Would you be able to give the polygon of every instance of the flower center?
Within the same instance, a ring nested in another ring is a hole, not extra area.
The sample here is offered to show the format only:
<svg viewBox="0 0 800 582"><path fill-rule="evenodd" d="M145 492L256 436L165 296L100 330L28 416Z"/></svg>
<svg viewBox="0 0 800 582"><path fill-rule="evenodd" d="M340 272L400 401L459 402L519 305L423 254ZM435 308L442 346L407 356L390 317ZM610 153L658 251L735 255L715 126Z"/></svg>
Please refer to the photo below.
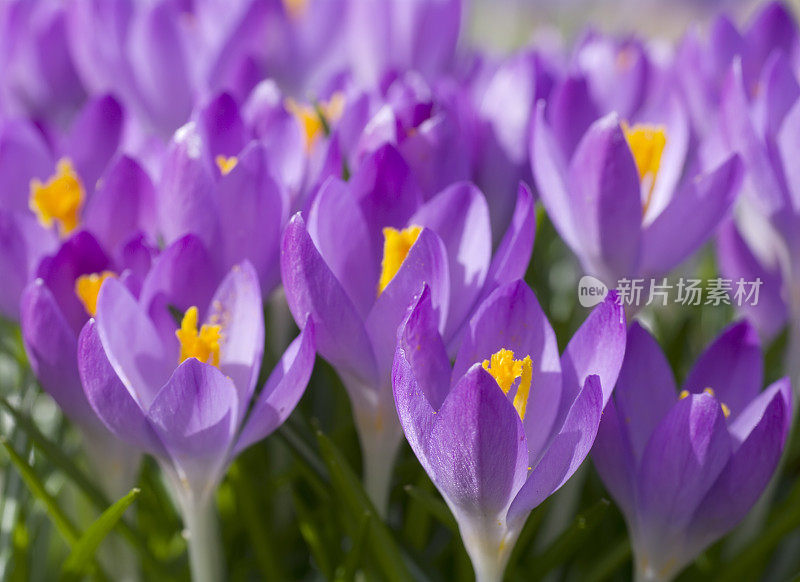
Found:
<svg viewBox="0 0 800 582"><path fill-rule="evenodd" d="M302 17L307 11L309 0L283 0L283 4L286 12L292 19L296 20Z"/></svg>
<svg viewBox="0 0 800 582"><path fill-rule="evenodd" d="M384 239L384 248L381 273L378 286L378 295L380 295L398 272L413 245L416 241L421 231L421 226L410 226L402 230L399 230L388 227L383 229Z"/></svg>
<svg viewBox="0 0 800 582"><path fill-rule="evenodd" d="M238 158L234 156L227 157L223 155L216 155L215 161L222 175L224 176L230 173L234 169L238 162Z"/></svg>
<svg viewBox="0 0 800 582"><path fill-rule="evenodd" d="M340 118L344 109L345 101L343 93L338 92L333 94L327 102L321 101L313 105L300 103L290 98L285 101L286 109L293 114L300 124L304 132L306 151L310 152L321 133L327 135L330 131L330 124ZM299 2L305 0L294 0Z"/></svg>
<svg viewBox="0 0 800 582"><path fill-rule="evenodd" d="M109 271L102 271L104 272L81 275L75 280L75 293L89 315L93 317L96 315L97 307L97 300L102 284L106 279L117 277L116 273Z"/></svg>
<svg viewBox="0 0 800 582"><path fill-rule="evenodd" d="M215 366L219 366L220 352L221 326L203 324L198 333L198 310L196 306L192 306L185 313L182 320L180 329L176 330L176 335L181 345L179 364L189 358L195 358L202 362Z"/></svg>
<svg viewBox="0 0 800 582"><path fill-rule="evenodd" d="M662 156L666 143L666 132L663 126L637 124L631 127L623 121L622 128L634 158L637 167L645 198L643 205L644 213L649 206L660 166Z"/></svg>
<svg viewBox="0 0 800 582"><path fill-rule="evenodd" d="M79 220L79 210L84 198L83 187L69 159L63 159L58 162L55 174L44 184L36 179L31 180L30 189L29 207L36 215L40 223L47 228L52 227L54 220L59 222L61 236L66 236L78 226Z"/></svg>
<svg viewBox="0 0 800 582"><path fill-rule="evenodd" d="M731 412L729 407L724 403L720 401L720 405L724 415L726 419L730 416ZM707 387L702 391L708 394L713 397L716 395L714 391L711 387ZM689 390L682 390L679 395L679 399L683 399L689 396Z"/></svg>
<svg viewBox="0 0 800 582"><path fill-rule="evenodd" d="M513 404L521 419L524 419L532 381L532 362L530 356L526 356L522 360L514 359L514 351L503 348L491 355L490 359L482 362L483 368L492 375L503 392L507 395L516 380L520 379L513 402Z"/></svg>

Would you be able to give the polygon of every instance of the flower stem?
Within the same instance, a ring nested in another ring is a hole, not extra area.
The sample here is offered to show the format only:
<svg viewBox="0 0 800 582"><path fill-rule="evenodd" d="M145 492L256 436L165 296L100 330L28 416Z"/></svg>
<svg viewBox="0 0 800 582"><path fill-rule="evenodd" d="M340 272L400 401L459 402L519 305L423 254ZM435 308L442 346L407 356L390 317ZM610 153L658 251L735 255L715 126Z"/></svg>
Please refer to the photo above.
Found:
<svg viewBox="0 0 800 582"><path fill-rule="evenodd" d="M192 582L216 582L222 579L222 562L217 517L212 496L208 501L184 505L184 522L188 534L187 538Z"/></svg>

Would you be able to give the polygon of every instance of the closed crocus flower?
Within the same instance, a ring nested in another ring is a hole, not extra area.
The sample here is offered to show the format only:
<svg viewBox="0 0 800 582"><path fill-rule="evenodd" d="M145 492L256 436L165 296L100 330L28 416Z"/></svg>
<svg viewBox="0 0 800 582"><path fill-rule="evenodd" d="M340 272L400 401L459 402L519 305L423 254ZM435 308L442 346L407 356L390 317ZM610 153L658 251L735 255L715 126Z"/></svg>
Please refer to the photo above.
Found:
<svg viewBox="0 0 800 582"><path fill-rule="evenodd" d="M573 337L560 358L555 335L530 288L521 280L498 287L478 308L452 367L433 310L432 290L426 287L413 305L398 335L393 372L393 388L398 416L409 444L454 514L479 582L499 581L521 529L530 511L563 485L578 468L592 447L604 407L616 382L625 349L626 326L624 313L613 294L594 310Z"/></svg>
<svg viewBox="0 0 800 582"><path fill-rule="evenodd" d="M313 328L309 322L299 337L292 343L252 404L264 345L263 309L257 275L250 263L235 266L217 288L207 307L190 306L185 310L179 323L167 315L170 304L158 301L157 297L202 295L181 273L180 267L197 259L199 250L192 244L176 246L175 252L149 284L154 291L147 292L148 281L138 302L121 281L110 277L102 285L97 300L97 315L82 329L78 349L79 368L86 396L94 411L110 431L129 444L156 457L171 484L188 529L192 571L194 580L220 580L221 564L216 536L212 496L229 463L241 450L268 435L286 419L299 400L309 379L314 358Z"/></svg>
<svg viewBox="0 0 800 582"><path fill-rule="evenodd" d="M578 257L584 270L614 287L621 278L657 276L665 274L700 247L725 217L738 193L741 171L738 156L732 155L709 172L697 173L694 161L686 155L689 136L686 117L678 101L669 99L664 109L645 119L623 120L614 112L594 121L582 135L568 122L573 110L581 112L588 98L586 84L578 79L569 81L546 107L541 102L537 109L531 156L535 178L542 201L559 234Z"/></svg>
<svg viewBox="0 0 800 582"><path fill-rule="evenodd" d="M790 426L793 406L789 379L782 379L762 391L762 358L757 335L748 323L732 324L705 350L689 374L679 394L668 363L653 337L636 322L629 331L627 350L612 401L606 406L592 454L597 470L625 516L633 545L637 580L671 580L704 549L734 527L757 501L777 466Z"/></svg>
<svg viewBox="0 0 800 582"><path fill-rule="evenodd" d="M532 194L521 186L514 219L493 257L488 207L482 193L469 182L454 184L424 203L407 165L392 146L384 146L368 157L347 184L333 178L322 186L305 220L298 214L289 222L284 235L281 259L282 277L289 307L299 326L311 315L316 325L319 353L336 368L349 393L362 446L366 487L378 508L384 511L395 453L402 436L392 403L390 375L398 325L402 322L407 307L424 282L428 283L439 327L452 352L468 318L480 300L500 284L524 275L532 249L534 230Z"/></svg>

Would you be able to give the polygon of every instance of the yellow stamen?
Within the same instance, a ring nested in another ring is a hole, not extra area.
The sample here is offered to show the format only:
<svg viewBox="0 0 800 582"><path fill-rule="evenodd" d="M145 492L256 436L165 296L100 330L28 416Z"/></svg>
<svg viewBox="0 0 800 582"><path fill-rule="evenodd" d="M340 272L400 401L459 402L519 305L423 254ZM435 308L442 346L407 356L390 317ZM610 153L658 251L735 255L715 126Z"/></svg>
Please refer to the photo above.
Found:
<svg viewBox="0 0 800 582"><path fill-rule="evenodd" d="M679 400L681 400L687 398L690 394L688 390L682 390L679 395Z"/></svg>
<svg viewBox="0 0 800 582"><path fill-rule="evenodd" d="M308 8L309 0L283 0L284 9L291 18L296 20L304 16Z"/></svg>
<svg viewBox="0 0 800 582"><path fill-rule="evenodd" d="M705 387L707 388L704 388L703 392L713 397L715 396L715 394L714 390L710 387Z"/></svg>
<svg viewBox="0 0 800 582"><path fill-rule="evenodd" d="M730 417L731 412L729 407L724 403L720 403L723 413L725 417L726 418Z"/></svg>
<svg viewBox="0 0 800 582"><path fill-rule="evenodd" d="M223 155L216 155L215 161L220 171L223 176L228 174L234 169L238 162L238 158L234 156L227 157Z"/></svg>
<svg viewBox="0 0 800 582"><path fill-rule="evenodd" d="M483 360L482 367L493 376L501 389L505 394L509 392L516 379L520 379L514 399L513 404L521 419L525 417L532 381L532 361L529 355L521 360L514 359L514 352L504 348L491 355L490 360Z"/></svg>
<svg viewBox="0 0 800 582"><path fill-rule="evenodd" d="M215 366L219 366L220 352L221 326L203 324L198 333L198 308L192 305L183 316L180 329L176 330L176 335L181 345L179 363L193 357L204 363L209 363Z"/></svg>
<svg viewBox="0 0 800 582"><path fill-rule="evenodd" d="M88 314L92 317L96 315L97 307L97 300L102 284L106 279L117 277L116 273L109 271L102 271L104 272L81 275L75 280L75 292Z"/></svg>
<svg viewBox="0 0 800 582"><path fill-rule="evenodd" d="M83 188L77 175L68 159L63 159L58 162L55 174L44 184L36 179L31 180L30 189L29 207L36 215L40 223L47 228L51 227L54 221L58 221L61 236L65 236L75 229L79 223L79 210L84 198Z"/></svg>
<svg viewBox="0 0 800 582"><path fill-rule="evenodd" d="M326 127L340 118L344 110L345 101L343 93L337 92L332 95L328 102L321 101L315 105L302 104L290 98L285 101L286 109L296 117L304 132L306 151L310 152L319 136L326 132Z"/></svg>
<svg viewBox="0 0 800 582"><path fill-rule="evenodd" d="M381 273L378 286L378 295L380 295L397 273L402 265L411 248L416 241L421 231L421 227L417 226L412 226L399 230L388 227L383 229L384 239L384 249Z"/></svg>
<svg viewBox="0 0 800 582"><path fill-rule="evenodd" d="M621 126L633 155L639 173L640 181L645 189L645 199L643 206L645 213L649 206L660 167L661 160L666 143L666 134L664 126L637 124L631 127L626 122L622 122Z"/></svg>

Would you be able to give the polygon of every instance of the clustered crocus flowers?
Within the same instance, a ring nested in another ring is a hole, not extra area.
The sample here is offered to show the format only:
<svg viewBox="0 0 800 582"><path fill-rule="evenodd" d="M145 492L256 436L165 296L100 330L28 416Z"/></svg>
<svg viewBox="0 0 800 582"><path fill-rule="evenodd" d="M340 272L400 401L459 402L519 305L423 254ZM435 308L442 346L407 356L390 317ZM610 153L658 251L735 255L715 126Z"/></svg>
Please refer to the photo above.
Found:
<svg viewBox="0 0 800 582"><path fill-rule="evenodd" d="M217 493L241 453L260 444L294 414L306 428L305 390L332 397L335 381L313 372L317 354L331 366L347 393L336 413L358 438L363 479L348 481L383 540L406 512L393 496L411 466L440 493L453 516L479 582L502 580L529 515L570 481L589 456L627 525L636 579L669 581L739 523L780 475L781 459L791 434L800 369L800 171L800 36L794 15L781 3L765 3L743 28L718 15L707 34L692 28L672 47L637 37L586 32L570 48L543 37L503 57L481 50L462 34L471 6L460 0L149 0L7 0L0 4L0 321L13 339L17 325L28 369L81 437L82 452L100 489L115 500L136 485L143 457L154 457L185 526L192 579L223 580L226 558L217 525ZM760 282L757 300L736 306L737 323L716 305L728 325L698 357L695 338L667 338L675 311L625 302L614 288L623 280L701 273ZM350 530L337 549L354 547L340 568L332 566L304 513L303 537L313 549L312 567L350 573L363 550ZM309 463L317 492L333 480L304 438L283 427L298 463ZM591 274L613 290L585 311L563 284ZM765 344L789 328L784 368L764 369ZM696 361L679 391L672 368ZM575 513L567 494L552 497L564 516ZM562 242L579 264L558 254ZM717 263L704 249L712 241Z"/></svg>

